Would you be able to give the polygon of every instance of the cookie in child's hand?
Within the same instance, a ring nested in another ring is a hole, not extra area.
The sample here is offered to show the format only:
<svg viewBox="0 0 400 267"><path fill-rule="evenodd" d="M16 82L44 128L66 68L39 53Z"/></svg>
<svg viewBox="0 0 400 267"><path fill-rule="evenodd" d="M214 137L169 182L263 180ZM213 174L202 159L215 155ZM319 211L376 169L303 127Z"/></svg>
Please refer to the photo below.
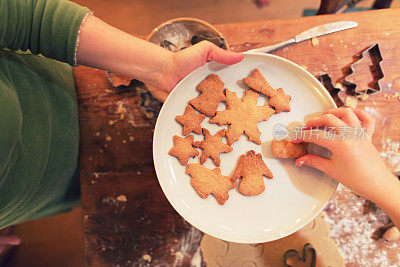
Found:
<svg viewBox="0 0 400 267"><path fill-rule="evenodd" d="M186 174L192 175L191 184L193 187L202 198L207 198L209 194L213 194L215 198L216 198L220 205L222 205L228 200L229 196L228 191L232 189L237 185L236 181L232 181L229 177L222 175L219 168L215 168L213 171L209 169L200 164L189 164L186 170Z"/></svg>
<svg viewBox="0 0 400 267"><path fill-rule="evenodd" d="M274 107L277 114L281 112L290 112L290 107L289 103L291 99L291 97L290 95L286 95L283 89L281 88L280 88L276 90L276 94L272 97L270 98L269 103L272 107Z"/></svg>
<svg viewBox="0 0 400 267"><path fill-rule="evenodd" d="M199 84L197 85L196 89L202 93L197 97L188 102L199 111L204 114L210 117L214 116L217 110L218 106L220 102L225 100L224 89L224 84L218 76L214 74L210 74Z"/></svg>
<svg viewBox="0 0 400 267"><path fill-rule="evenodd" d="M280 158L296 158L301 157L307 154L307 151L308 143L303 142L301 143L294 143L286 139L280 141L276 140L272 140L271 143L271 150L274 156Z"/></svg>
<svg viewBox="0 0 400 267"><path fill-rule="evenodd" d="M178 157L182 165L186 166L190 157L194 157L199 155L199 151L198 151L194 148L193 147L194 136L190 135L184 138L178 137L180 136L175 135L173 138L174 145L169 152L169 156L170 155Z"/></svg>
<svg viewBox="0 0 400 267"><path fill-rule="evenodd" d="M243 82L247 85L254 90L263 94L269 97L273 97L276 93L275 91L268 82L267 82L258 69L254 69L254 70L251 76L244 78L243 77Z"/></svg>
<svg viewBox="0 0 400 267"><path fill-rule="evenodd" d="M217 115L210 119L210 123L216 123L219 125L229 124L228 130L226 134L228 140L228 144L231 145L240 138L240 137L244 132L248 137L249 141L253 141L258 144L261 144L261 139L260 137L261 133L258 128L257 123L262 121L266 121L275 111L266 104L263 106L256 106L259 94L248 89L241 101L237 96L235 92L226 91L226 97L227 109L222 111L217 111Z"/></svg>
<svg viewBox="0 0 400 267"><path fill-rule="evenodd" d="M206 161L208 157L211 157L216 165L219 167L221 162L220 157L220 153L227 153L232 152L233 148L226 144L222 142L222 138L225 136L226 130L224 129L220 130L217 134L213 135L211 135L209 131L207 129L203 128L203 130L204 140L195 142L194 145L195 147L199 147L203 149L202 155L201 155L200 159L200 163L202 164Z"/></svg>
<svg viewBox="0 0 400 267"><path fill-rule="evenodd" d="M186 106L184 115L178 116L176 117L176 121L183 125L182 133L186 136L187 135L193 131L194 132L198 134L202 133L201 123L204 119L206 115L197 113L191 105Z"/></svg>
<svg viewBox="0 0 400 267"><path fill-rule="evenodd" d="M247 196L253 196L261 194L265 189L263 178L263 175L272 180L273 175L264 162L260 153L256 155L254 150L250 150L245 154L241 155L232 179L235 181L241 177L243 177L239 185L239 192Z"/></svg>

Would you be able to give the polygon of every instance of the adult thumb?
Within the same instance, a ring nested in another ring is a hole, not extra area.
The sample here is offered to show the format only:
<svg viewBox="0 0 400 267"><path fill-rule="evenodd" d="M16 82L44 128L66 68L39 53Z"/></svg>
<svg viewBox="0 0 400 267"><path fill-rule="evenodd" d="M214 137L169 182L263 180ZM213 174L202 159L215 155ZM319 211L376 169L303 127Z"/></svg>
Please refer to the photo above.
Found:
<svg viewBox="0 0 400 267"><path fill-rule="evenodd" d="M230 51L223 49L207 41L203 41L199 44L205 49L206 57L206 61L215 61L222 64L230 65L235 64L239 62L244 59L244 54Z"/></svg>

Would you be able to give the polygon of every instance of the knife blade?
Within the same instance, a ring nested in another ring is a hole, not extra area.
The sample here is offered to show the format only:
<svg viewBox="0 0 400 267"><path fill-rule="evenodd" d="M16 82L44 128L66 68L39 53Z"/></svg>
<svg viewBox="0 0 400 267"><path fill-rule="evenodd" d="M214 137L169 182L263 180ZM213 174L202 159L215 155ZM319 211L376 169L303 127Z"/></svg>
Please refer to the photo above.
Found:
<svg viewBox="0 0 400 267"><path fill-rule="evenodd" d="M255 49L248 50L247 52L269 52L290 44L299 42L320 36L344 30L353 28L358 26L358 23L353 21L342 21L338 22L335 22L317 26L307 30L297 35L291 39L286 41L281 42L277 44L272 45Z"/></svg>

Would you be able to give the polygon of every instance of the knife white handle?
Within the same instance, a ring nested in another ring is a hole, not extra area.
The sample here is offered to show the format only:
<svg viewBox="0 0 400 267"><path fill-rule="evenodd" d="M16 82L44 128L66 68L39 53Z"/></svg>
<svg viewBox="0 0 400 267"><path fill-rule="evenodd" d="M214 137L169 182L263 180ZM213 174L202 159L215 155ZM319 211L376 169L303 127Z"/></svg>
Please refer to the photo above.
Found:
<svg viewBox="0 0 400 267"><path fill-rule="evenodd" d="M296 41L293 37L292 39L285 41L272 45L259 48L249 50L246 52L252 52L265 53L270 52L277 49L285 46L296 42Z"/></svg>

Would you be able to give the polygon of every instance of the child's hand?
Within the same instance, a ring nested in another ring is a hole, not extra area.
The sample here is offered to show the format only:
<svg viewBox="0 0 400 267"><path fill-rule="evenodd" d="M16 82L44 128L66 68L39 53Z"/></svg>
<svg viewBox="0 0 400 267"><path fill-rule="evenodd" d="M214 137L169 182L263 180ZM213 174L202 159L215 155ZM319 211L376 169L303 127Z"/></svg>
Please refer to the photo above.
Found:
<svg viewBox="0 0 400 267"><path fill-rule="evenodd" d="M171 56L167 63L165 73L160 82L159 87L160 89L169 93L180 80L194 70L202 66L209 61L215 61L222 64L231 65L240 62L244 56L242 53L238 53L222 49L207 41L203 41L195 45L189 47L176 53L171 53Z"/></svg>
<svg viewBox="0 0 400 267"><path fill-rule="evenodd" d="M318 169L335 179L356 193L369 199L379 205L384 205L388 194L400 194L400 183L394 175L389 170L381 159L379 153L373 145L371 140L375 124L373 117L364 110L345 108L327 110L323 115L308 121L305 127L315 129L305 131L305 135L296 141L311 142L326 148L332 152L331 159L326 159L314 154L309 154L297 159L295 163L297 167L305 165ZM358 128L365 127L365 138L342 140L338 140L338 132L346 126L353 128ZM323 131L316 131L315 128L323 129L325 127L332 127L336 132L336 138L333 140L324 139Z"/></svg>

